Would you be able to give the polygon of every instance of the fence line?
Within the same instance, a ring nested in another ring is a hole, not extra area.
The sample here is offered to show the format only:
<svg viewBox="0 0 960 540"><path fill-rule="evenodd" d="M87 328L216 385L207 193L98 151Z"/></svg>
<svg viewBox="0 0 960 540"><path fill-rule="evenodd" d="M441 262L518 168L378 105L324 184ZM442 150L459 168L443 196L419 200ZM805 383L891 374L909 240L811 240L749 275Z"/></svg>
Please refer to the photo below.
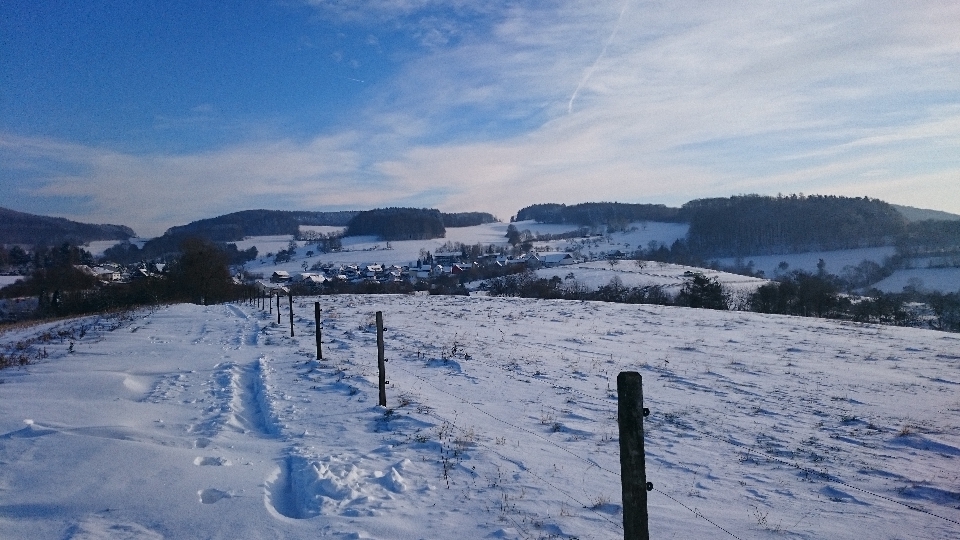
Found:
<svg viewBox="0 0 960 540"><path fill-rule="evenodd" d="M439 391L473 407L485 415L511 427L535 436L540 439L545 441L584 462L599 469L612 474L619 478L621 474L606 468L590 459L585 458L554 442L532 431L499 418L482 409L465 399L435 385L425 378L396 364L395 367L409 374ZM527 468L522 469L566 496L584 508L591 510L606 521L615 524L621 531L624 525L612 521L564 490L556 486ZM722 531L738 540L743 540L708 518L698 511L693 509L659 489L655 488L653 490L676 502L696 515ZM453 426L463 432L467 432L464 428L445 418L431 411L430 415ZM478 445L482 446L506 461L514 462L490 446L477 441Z"/></svg>
<svg viewBox="0 0 960 540"><path fill-rule="evenodd" d="M613 475L619 480L621 473L607 468L593 460L580 455L536 432L495 416L466 399L434 384L426 378L396 363L393 367L402 371L440 392L472 407L481 413L503 424L533 436L561 450L588 465ZM585 503L567 491L559 487L527 467L506 456L496 449L476 439L473 442L499 457L504 461L514 464L520 471L529 474L583 508L591 511L604 521L614 526L618 534L622 534L623 524L609 518L590 505ZM601 398L567 387L543 380L519 370L521 374L557 390L561 390L574 393L586 398L611 406L617 405L618 399ZM715 527L736 539L742 540L696 510L691 508L660 489L654 488L653 490L663 495L689 510ZM465 428L431 410L426 414L454 427L462 433L469 432ZM502 366L493 365L471 356L471 360L490 368L497 368L504 371L518 371ZM510 517L506 516L524 535L529 536L522 526ZM479 472L470 471L479 476L486 476Z"/></svg>
<svg viewBox="0 0 960 540"><path fill-rule="evenodd" d="M696 432L737 447L746 451L754 453L765 458L819 477L826 481L831 482L928 515L958 525L960 522L934 513L924 509L848 483L833 475L813 470L796 463L789 462L736 442L724 439L702 430L695 425L691 425ZM604 467L591 460L582 457L562 446L532 431L496 417L467 400L453 394L431 383L426 379L399 366L395 366L428 384L437 390L463 402L473 407L482 413L502 423L535 436L587 463L619 477L620 474ZM517 371L533 380L546 384L555 389L567 391L592 399L601 403L615 405L616 401L590 395L574 389L543 380L519 370L493 365L471 356L471 360L488 367L495 367L505 371ZM733 537L738 538L727 530L708 519L699 512L691 509L676 499L658 489L653 490L658 492L677 502L692 512Z"/></svg>
<svg viewBox="0 0 960 540"><path fill-rule="evenodd" d="M848 483L831 474L814 470L803 466L797 462L791 462L771 455L741 443L720 437L691 424L692 429L701 434L770 460L815 476L827 481L867 494L914 511L929 515L959 526L960 522L937 514L924 509ZM533 436L567 453L581 461L620 478L620 473L609 469L592 460L581 456L561 445L531 430L502 419L484 410L475 404L434 384L427 379L395 363L394 367L429 385L436 390L468 405L485 415L501 423ZM472 361L491 368L515 372L549 386L554 389L573 393L607 405L617 405L617 400L597 397L569 387L564 387L552 382L546 381L527 373L518 367L514 369L485 362L471 356ZM606 521L622 529L623 525L609 519L567 492L528 469L518 465L522 469L583 507L592 511ZM730 536L739 540L738 536L706 517L699 510L692 508L660 489L655 488L652 490L663 495ZM455 427L462 432L468 431L455 423L433 412L427 414ZM505 460L517 464L493 448L476 440L476 443Z"/></svg>

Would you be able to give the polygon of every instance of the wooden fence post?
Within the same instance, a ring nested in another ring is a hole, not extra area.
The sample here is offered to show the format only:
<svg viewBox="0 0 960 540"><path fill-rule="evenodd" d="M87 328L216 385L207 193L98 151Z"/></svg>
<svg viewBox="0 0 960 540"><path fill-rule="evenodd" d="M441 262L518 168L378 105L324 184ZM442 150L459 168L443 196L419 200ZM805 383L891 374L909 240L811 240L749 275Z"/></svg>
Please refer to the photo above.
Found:
<svg viewBox="0 0 960 540"><path fill-rule="evenodd" d="M377 338L378 356L379 382L379 406L387 407L386 391L385 386L387 382L386 379L384 347L384 335L383 317L381 311L377 311L376 314Z"/></svg>
<svg viewBox="0 0 960 540"><path fill-rule="evenodd" d="M277 291L277 296L276 300L277 308L277 324L280 325L281 323L281 296L279 291Z"/></svg>
<svg viewBox="0 0 960 540"><path fill-rule="evenodd" d="M618 406L618 419L619 429L624 535L624 540L649 540L647 501L647 491L652 489L652 484L646 482L643 425L643 418L649 411L643 408L642 377L638 372L620 372L617 378Z"/></svg>
<svg viewBox="0 0 960 540"><path fill-rule="evenodd" d="M292 290L288 290L289 313L290 327L291 333L291 337L294 337L294 316L292 302L293 304L293 299Z"/></svg>
<svg viewBox="0 0 960 540"><path fill-rule="evenodd" d="M321 341L321 311L320 304L317 300L315 303L315 318L316 338L317 356L319 360L323 360Z"/></svg>

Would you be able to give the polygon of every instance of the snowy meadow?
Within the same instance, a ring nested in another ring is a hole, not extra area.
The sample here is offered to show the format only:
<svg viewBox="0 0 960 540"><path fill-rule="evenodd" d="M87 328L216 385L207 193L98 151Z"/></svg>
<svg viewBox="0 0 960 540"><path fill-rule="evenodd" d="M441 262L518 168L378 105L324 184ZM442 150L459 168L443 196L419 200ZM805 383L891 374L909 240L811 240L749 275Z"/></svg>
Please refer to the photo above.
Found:
<svg viewBox="0 0 960 540"><path fill-rule="evenodd" d="M2 538L460 538L622 538L615 378L620 371L639 371L643 377L645 404L652 411L645 424L651 538L960 538L960 336L918 329L658 306L497 298L346 295L294 298L295 336L291 338L286 299L281 317L252 305L177 305L119 316L88 317L8 330L0 335L0 352L27 355L31 364L0 370L0 532ZM374 313L382 310L387 328L388 408L377 406L377 355ZM316 358L313 301L321 302L324 361Z"/></svg>

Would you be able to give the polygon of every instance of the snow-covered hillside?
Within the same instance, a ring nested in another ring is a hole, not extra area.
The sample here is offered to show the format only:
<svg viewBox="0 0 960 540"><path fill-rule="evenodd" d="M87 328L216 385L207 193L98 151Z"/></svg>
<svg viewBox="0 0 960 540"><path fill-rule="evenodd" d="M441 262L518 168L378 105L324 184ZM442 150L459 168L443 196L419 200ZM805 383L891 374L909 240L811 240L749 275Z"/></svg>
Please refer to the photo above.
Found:
<svg viewBox="0 0 960 540"><path fill-rule="evenodd" d="M855 266L866 260L882 265L885 258L893 256L897 251L893 246L881 247L826 251L810 252L791 254L767 255L744 257L740 259L730 258L719 259L720 264L727 266L733 266L739 263L745 265L752 261L755 269L764 271L766 277L772 278L778 273L787 273L797 270L801 270L812 273L818 270L817 266L821 258L825 264L825 271L839 276L847 266ZM783 262L787 262L787 267L785 271L780 271L778 267Z"/></svg>
<svg viewBox="0 0 960 540"><path fill-rule="evenodd" d="M266 255L287 248L293 236L251 237L236 243L240 250L257 247L260 258L247 264L247 269L253 272L271 273L276 270L292 272L302 271L303 262L309 267L318 262L339 265L393 264L408 265L417 260L425 250L437 254L447 244L486 245L507 246L506 231L509 223L492 223L472 227L448 228L446 237L441 239L386 242L374 237L343 237L343 251L305 256L312 248L305 242L299 242L296 256L289 262L276 264ZM649 222L633 224L637 229L593 238L583 250L584 257L592 250L598 254L618 249L625 252L646 246L652 241L669 245L686 234L687 225L681 224ZM577 228L572 225L540 224L530 221L514 223L521 230L528 230L533 234L556 234L569 232ZM582 245L582 241L574 239L534 243L539 251L560 251Z"/></svg>
<svg viewBox="0 0 960 540"><path fill-rule="evenodd" d="M948 293L960 291L960 268L916 268L899 270L895 272L890 276L872 286L884 292L902 292L904 288L910 286L922 291L937 291Z"/></svg>
<svg viewBox="0 0 960 540"><path fill-rule="evenodd" d="M247 305L169 306L128 319L88 318L8 331L0 336L4 350L39 356L31 366L0 370L0 538L412 538L622 538L615 383L619 371L636 370L644 376L647 466L651 538L943 539L960 537L960 336L914 329L850 324L813 319L653 306L468 297L338 296L321 298L325 361L316 361L311 297L296 300L295 338L290 336L286 318ZM377 406L375 311L382 311L387 324L388 410Z"/></svg>
<svg viewBox="0 0 960 540"><path fill-rule="evenodd" d="M607 262L594 262L540 269L536 271L538 277L548 279L555 276L560 277L568 285L578 284L592 290L608 284L615 277L626 287L661 286L670 296L675 296L690 279L690 274L698 272L723 284L725 290L731 297L731 308L741 304L761 286L769 282L768 280L755 278L713 270L652 261L639 261L643 266L638 266L637 261L625 260L612 266Z"/></svg>

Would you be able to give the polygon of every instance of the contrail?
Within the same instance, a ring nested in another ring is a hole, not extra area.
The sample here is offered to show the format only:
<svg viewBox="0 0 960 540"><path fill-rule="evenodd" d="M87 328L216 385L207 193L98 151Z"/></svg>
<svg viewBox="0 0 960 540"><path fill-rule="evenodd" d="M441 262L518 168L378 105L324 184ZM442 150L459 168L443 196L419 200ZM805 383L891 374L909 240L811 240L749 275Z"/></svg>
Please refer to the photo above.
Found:
<svg viewBox="0 0 960 540"><path fill-rule="evenodd" d="M606 41L601 52L589 68L573 93L568 103L568 114L572 113L573 104L582 88L587 82L595 70L597 65L603 58L610 44L616 36L620 27L622 19L627 8L629 0L625 0L614 28L612 32Z"/></svg>

